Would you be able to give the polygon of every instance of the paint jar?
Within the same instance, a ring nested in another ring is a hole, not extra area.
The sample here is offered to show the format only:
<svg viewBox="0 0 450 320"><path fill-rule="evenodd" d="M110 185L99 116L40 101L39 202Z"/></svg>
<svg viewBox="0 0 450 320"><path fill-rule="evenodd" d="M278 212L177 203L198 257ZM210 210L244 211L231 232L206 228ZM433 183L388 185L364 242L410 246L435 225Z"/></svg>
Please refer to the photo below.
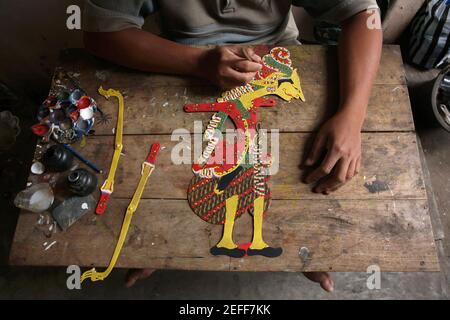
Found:
<svg viewBox="0 0 450 320"><path fill-rule="evenodd" d="M62 90L58 93L57 98L60 101L66 101L70 99L70 97L71 93L68 91L66 90Z"/></svg>
<svg viewBox="0 0 450 320"><path fill-rule="evenodd" d="M75 194L79 196L86 196L90 194L94 191L97 186L97 177L93 174L85 169L81 168L73 171L68 175L68 183L70 191Z"/></svg>
<svg viewBox="0 0 450 320"><path fill-rule="evenodd" d="M73 161L73 155L61 145L54 145L47 149L47 150L43 156L42 161L46 168L47 168L51 171L57 172L61 172L70 169L72 165Z"/></svg>
<svg viewBox="0 0 450 320"><path fill-rule="evenodd" d="M32 186L18 193L14 200L15 206L22 209L38 213L45 211L50 208L53 203L54 199L54 195L52 189L48 183L41 183Z"/></svg>
<svg viewBox="0 0 450 320"><path fill-rule="evenodd" d="M70 100L72 104L76 104L79 99L83 96L85 96L85 93L81 90L80 89L76 89L70 94L69 99Z"/></svg>
<svg viewBox="0 0 450 320"><path fill-rule="evenodd" d="M80 116L83 120L89 120L93 118L94 116L94 109L92 107L88 107L88 108L81 109L79 112Z"/></svg>
<svg viewBox="0 0 450 320"><path fill-rule="evenodd" d="M60 109L58 109L49 113L48 119L50 122L50 123L58 125L66 119L66 116L64 110Z"/></svg>

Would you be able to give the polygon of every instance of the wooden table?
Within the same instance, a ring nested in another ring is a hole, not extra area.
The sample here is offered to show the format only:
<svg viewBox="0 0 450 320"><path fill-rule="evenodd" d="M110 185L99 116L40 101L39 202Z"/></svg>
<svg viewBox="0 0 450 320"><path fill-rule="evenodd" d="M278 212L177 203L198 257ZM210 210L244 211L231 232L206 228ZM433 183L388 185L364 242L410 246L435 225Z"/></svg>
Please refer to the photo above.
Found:
<svg viewBox="0 0 450 320"><path fill-rule="evenodd" d="M60 66L79 81L82 86L113 119L108 125L96 125L96 133L80 151L103 168L108 169L113 150L113 128L115 124L117 104L115 99L106 100L96 92L99 86L121 90L125 94L124 155L118 168L115 190L107 213L101 217L89 213L65 232L56 232L49 240L37 226L37 213L21 212L9 261L14 265L64 266L74 264L85 266L106 266L113 252L125 211L139 178L141 164L152 142L159 141L163 147L157 162L157 168L150 179L139 208L134 216L126 242L118 262L117 267L239 271L365 271L374 263L384 271L439 271L422 171L400 51L396 46L384 46L380 71L376 80L363 132L363 162L360 174L335 194L328 196L311 193L311 187L300 182L302 171L299 167L306 145L312 134L333 112L337 102L337 61L335 48L303 45L289 48L293 57L293 63L299 70L307 102L294 101L290 103L280 102L276 108L261 108L259 114L264 128L280 128L280 170L270 181L274 200L264 226L264 235L267 242L284 248L282 256L275 259L256 257L237 259L211 256L208 249L220 239L222 227L208 224L193 214L187 203L186 192L192 173L189 165L175 165L171 163L171 148L180 141L171 141L171 132L178 127L192 131L194 120L207 121L211 115L206 113L187 114L181 110L184 104L214 101L221 91L200 80L135 72L95 59L81 50L70 50L63 53ZM235 240L240 243L250 241L252 229L250 217L242 217L235 226ZM58 241L45 252L42 244L49 241Z"/></svg>

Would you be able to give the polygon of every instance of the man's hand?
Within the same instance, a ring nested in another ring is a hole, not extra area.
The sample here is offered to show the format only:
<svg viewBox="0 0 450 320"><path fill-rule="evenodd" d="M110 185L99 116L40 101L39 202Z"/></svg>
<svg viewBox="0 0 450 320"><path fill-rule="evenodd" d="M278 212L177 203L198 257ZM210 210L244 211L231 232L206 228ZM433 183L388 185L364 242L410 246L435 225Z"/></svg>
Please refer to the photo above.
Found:
<svg viewBox="0 0 450 320"><path fill-rule="evenodd" d="M187 46L167 40L137 28L131 28L120 31L100 33L101 32L84 32L84 39L85 47L92 53L98 56L124 66L144 71L160 73L197 76L206 79L223 88L227 89L242 85L249 82L261 68L260 63L261 59L251 48L236 46L220 46L212 49L208 48Z"/></svg>
<svg viewBox="0 0 450 320"><path fill-rule="evenodd" d="M359 172L361 164L361 124L357 121L352 120L352 115L344 112L339 112L324 124L318 133L306 160L304 164L307 166L313 166L320 165L306 177L305 181L307 184L318 182L313 191L319 193L328 194L338 189L355 176ZM325 158L322 157L326 153ZM323 159L321 163L318 162Z"/></svg>
<svg viewBox="0 0 450 320"><path fill-rule="evenodd" d="M101 33L91 32L84 32L84 39L85 47L92 53L98 56L124 66L144 71L160 73L175 74L197 76L208 80L221 87L226 89L242 85L250 81L261 68L260 62L261 58L251 49L238 46L224 46L215 48L193 47L173 42L136 28L129 28L121 31Z"/></svg>
<svg viewBox="0 0 450 320"><path fill-rule="evenodd" d="M261 59L252 49L235 46L220 46L213 49L210 49L205 52L200 61L199 66L198 75L211 81L215 84L222 88L227 89L243 85L251 81L257 73L262 67L260 63Z"/></svg>
<svg viewBox="0 0 450 320"><path fill-rule="evenodd" d="M339 69L340 105L338 113L327 122L320 130L304 164L308 166L319 166L306 177L305 182L309 183L318 182L314 189L314 192L328 194L338 189L358 173L361 165L361 132L373 82L377 72L381 56L382 42L382 30L368 28L367 20L370 13L363 11L343 22L343 30L339 42ZM324 160L319 164L324 153L326 153Z"/></svg>

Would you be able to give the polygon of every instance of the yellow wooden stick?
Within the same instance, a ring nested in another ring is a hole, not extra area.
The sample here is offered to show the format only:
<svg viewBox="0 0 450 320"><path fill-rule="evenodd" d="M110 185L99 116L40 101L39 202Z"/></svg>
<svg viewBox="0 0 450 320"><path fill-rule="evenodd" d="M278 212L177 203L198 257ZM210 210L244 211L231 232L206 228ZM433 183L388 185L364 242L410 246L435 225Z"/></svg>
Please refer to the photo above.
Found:
<svg viewBox="0 0 450 320"><path fill-rule="evenodd" d="M122 226L118 241L108 267L104 272L97 272L95 268L93 268L83 273L81 277L81 282L89 278L93 281L103 280L110 274L114 267L119 256L127 235L132 217L138 206L143 192L145 188L148 179L155 167L154 163L160 148L159 142L152 145L149 155L146 160L142 165L141 177L131 201L127 209Z"/></svg>
<svg viewBox="0 0 450 320"><path fill-rule="evenodd" d="M107 99L112 96L117 98L119 107L116 127L115 132L115 147L110 169L107 178L100 189L101 189L101 197L97 205L96 212L98 214L103 214L106 208L107 201L108 201L113 191L115 174L118 166L119 161L123 147L122 141L123 137L123 130L124 108L124 100L122 94L118 91L113 89L105 90L101 86L97 91Z"/></svg>

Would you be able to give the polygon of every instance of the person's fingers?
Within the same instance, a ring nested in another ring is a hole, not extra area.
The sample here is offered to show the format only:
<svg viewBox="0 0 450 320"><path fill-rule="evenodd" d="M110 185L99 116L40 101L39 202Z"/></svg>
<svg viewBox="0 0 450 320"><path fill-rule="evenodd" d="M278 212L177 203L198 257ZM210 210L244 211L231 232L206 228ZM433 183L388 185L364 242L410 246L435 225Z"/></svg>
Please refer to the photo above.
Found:
<svg viewBox="0 0 450 320"><path fill-rule="evenodd" d="M261 57L254 52L253 48L247 47L243 47L242 50L245 57L249 60L260 63L261 61Z"/></svg>
<svg viewBox="0 0 450 320"><path fill-rule="evenodd" d="M329 149L326 156L321 165L308 175L306 179L306 183L310 183L315 182L321 179L330 174L335 166L338 162L342 155L338 153L333 150L334 149Z"/></svg>
<svg viewBox="0 0 450 320"><path fill-rule="evenodd" d="M244 47L236 45L231 45L233 46L227 46L226 48L237 57L246 59L250 61L257 62L257 63L261 62L261 57L255 53L253 49L249 47Z"/></svg>
<svg viewBox="0 0 450 320"><path fill-rule="evenodd" d="M314 188L314 192L328 194L333 191L337 190L339 188L344 185L347 180L347 173L349 168L350 162L349 160L341 158L338 162L334 171L332 175L327 178L327 179L320 183Z"/></svg>
<svg viewBox="0 0 450 320"><path fill-rule="evenodd" d="M357 159L353 160L352 160L349 165L346 178L347 181L351 180L355 175L357 162Z"/></svg>
<svg viewBox="0 0 450 320"><path fill-rule="evenodd" d="M254 53L254 51L249 48L245 48L246 56L243 52L244 48L237 46L227 46L225 47L218 47L217 51L219 54L219 61L220 59L219 67L216 74L216 78L215 82L224 89L230 89L239 86L244 85L254 79L256 74L262 67L260 63L261 58Z"/></svg>
<svg viewBox="0 0 450 320"><path fill-rule="evenodd" d="M243 51L243 47L238 45L229 45L224 47L225 48L236 56L237 56L241 58L246 58Z"/></svg>
<svg viewBox="0 0 450 320"><path fill-rule="evenodd" d="M329 273L323 272L303 272L304 276L308 279L314 282L319 283L322 288L326 291L329 292L333 292L334 290L334 283Z"/></svg>
<svg viewBox="0 0 450 320"><path fill-rule="evenodd" d="M361 156L360 156L357 161L356 164L355 171L355 175L359 174L361 167Z"/></svg>
<svg viewBox="0 0 450 320"><path fill-rule="evenodd" d="M238 72L230 67L224 66L219 71L217 77L217 84L223 89L230 89L245 84L247 79L242 75L246 75Z"/></svg>
<svg viewBox="0 0 450 320"><path fill-rule="evenodd" d="M233 67L236 71L243 72L255 72L259 71L262 67L261 64L254 62L246 60L240 60L236 62L235 62Z"/></svg>
<svg viewBox="0 0 450 320"><path fill-rule="evenodd" d="M353 179L356 174L357 174L356 172L357 160L354 160L350 162L349 169L348 169L346 182L335 186L336 187L332 187L329 192L334 192L340 188L346 183Z"/></svg>
<svg viewBox="0 0 450 320"><path fill-rule="evenodd" d="M251 81L254 77L256 73L257 72L239 72L235 70L232 68L227 68L227 72L228 76L227 82L236 86L243 85Z"/></svg>
<svg viewBox="0 0 450 320"><path fill-rule="evenodd" d="M326 142L326 136L321 134L318 134L315 138L315 139L307 157L304 163L304 165L309 166L311 166L315 164L319 159L324 149Z"/></svg>

